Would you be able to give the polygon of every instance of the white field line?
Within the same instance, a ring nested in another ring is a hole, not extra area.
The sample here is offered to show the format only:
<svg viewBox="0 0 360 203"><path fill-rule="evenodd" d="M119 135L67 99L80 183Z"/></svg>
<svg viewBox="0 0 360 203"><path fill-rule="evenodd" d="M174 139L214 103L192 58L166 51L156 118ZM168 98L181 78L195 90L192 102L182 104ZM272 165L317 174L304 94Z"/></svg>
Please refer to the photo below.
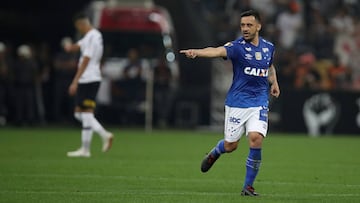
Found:
<svg viewBox="0 0 360 203"><path fill-rule="evenodd" d="M192 179L178 178L158 177L136 176L113 176L107 175L73 174L65 175L67 174L10 174L12 175L7 174L6 177L19 177L38 178L63 178L86 179L100 179L123 180L137 180L145 181L180 182L206 183L227 183L225 184L234 183L239 183L239 181L225 179L221 180L217 179L198 179L190 178ZM349 184L329 183L307 182L293 182L271 181L266 181L258 180L258 184L275 185L287 185L291 186L294 185L322 187L360 187L360 184ZM5 176L0 174L0 177L5 177Z"/></svg>
<svg viewBox="0 0 360 203"><path fill-rule="evenodd" d="M143 191L139 190L133 191L75 191L77 192L71 191L53 191L29 190L25 191L13 190L0 190L0 194L29 194L52 195L64 195L68 194L83 195L132 195L141 196L139 195L148 196L184 196L188 195L193 196L240 196L240 193L212 192L205 192L183 191ZM262 197L282 197L286 198L297 197L360 197L360 194L357 193L339 194L332 193L328 194L321 194L315 193L317 194L306 194L302 195L290 194L262 194Z"/></svg>

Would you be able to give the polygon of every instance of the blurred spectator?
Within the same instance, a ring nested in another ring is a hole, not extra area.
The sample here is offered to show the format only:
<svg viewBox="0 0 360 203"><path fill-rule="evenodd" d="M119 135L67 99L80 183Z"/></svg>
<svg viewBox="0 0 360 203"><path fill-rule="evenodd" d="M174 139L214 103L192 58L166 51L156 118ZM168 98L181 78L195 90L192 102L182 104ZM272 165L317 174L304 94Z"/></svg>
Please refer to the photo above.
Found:
<svg viewBox="0 0 360 203"><path fill-rule="evenodd" d="M221 26L217 26L218 30L221 29L219 34L217 34L217 39L219 42L219 44L224 44L229 41L231 41L240 36L240 29L239 31L240 23L240 15L242 11L248 10L252 9L250 4L251 4L250 0L228 0L226 3L225 7L226 17L222 17Z"/></svg>
<svg viewBox="0 0 360 203"><path fill-rule="evenodd" d="M50 72L52 64L51 56L50 55L51 53L49 45L45 42L42 42L38 48L36 53L37 53L36 57L39 70L38 71L35 90L36 107L37 111L38 118L41 124L45 124L46 122L46 117L47 109L51 109L52 107L52 101L50 100L51 96L50 81Z"/></svg>
<svg viewBox="0 0 360 203"><path fill-rule="evenodd" d="M314 66L315 71L319 74L319 81L318 88L322 90L330 90L332 87L333 89L332 85L329 72L330 68L333 66L331 60L325 59L320 59L315 61Z"/></svg>
<svg viewBox="0 0 360 203"><path fill-rule="evenodd" d="M351 72L351 89L358 90L360 90L360 65L359 67L360 61L360 46L359 48L360 43L358 42L357 48L352 51L349 56L351 59L349 62L348 69L349 67L349 72ZM356 43L356 41L353 42Z"/></svg>
<svg viewBox="0 0 360 203"><path fill-rule="evenodd" d="M21 45L17 50L18 57L13 68L13 82L14 88L15 118L16 124L21 125L34 123L35 115L34 109L35 105L34 101L35 101L34 89L35 89L38 67L35 60L34 61L33 54L31 48L27 45Z"/></svg>
<svg viewBox="0 0 360 203"><path fill-rule="evenodd" d="M280 46L285 49L289 49L293 47L299 38L299 32L302 27L302 20L303 22L300 5L294 0L291 0L288 5L287 9L278 15L276 22L276 26L279 32L279 37L278 41Z"/></svg>
<svg viewBox="0 0 360 203"><path fill-rule="evenodd" d="M261 19L271 19L274 15L276 11L276 5L275 1L277 0L251 0L250 3L250 4L252 8L258 10L261 14L262 12L263 18Z"/></svg>
<svg viewBox="0 0 360 203"><path fill-rule="evenodd" d="M275 56L276 58L277 63L276 67L278 70L277 75L278 73L278 79L282 86L288 88L293 88L296 75L295 77L296 70L298 63L297 54L294 48L293 49L287 50L285 51L280 49Z"/></svg>
<svg viewBox="0 0 360 203"><path fill-rule="evenodd" d="M352 18L348 13L348 11L346 7L341 7L336 10L336 14L331 20L331 25L335 32L335 39L334 52L339 58L341 65L348 66L350 61L350 54L354 47L353 46L352 35L354 31L354 23Z"/></svg>
<svg viewBox="0 0 360 203"><path fill-rule="evenodd" d="M321 13L319 9L313 9L310 16L311 16L311 21L309 21L310 24L308 28L309 28L310 32L307 33L308 35L309 44L311 44L313 48L313 50L316 50L315 54L317 58L322 59L326 58L329 59L334 58L334 55L332 47L334 46L334 34L333 30L329 24L328 19L325 18Z"/></svg>
<svg viewBox="0 0 360 203"><path fill-rule="evenodd" d="M163 57L159 59L158 65L154 67L154 105L155 115L157 118L157 124L161 127L166 127L168 123L168 117L172 102L171 103L172 98L172 94L170 84L172 80L172 74L166 60Z"/></svg>
<svg viewBox="0 0 360 203"><path fill-rule="evenodd" d="M336 59L332 64L332 65L329 69L329 73L333 89L342 89L344 90L349 89L350 85L349 84L351 74L349 69L338 62L340 61Z"/></svg>
<svg viewBox="0 0 360 203"><path fill-rule="evenodd" d="M141 58L137 49L131 48L128 52L123 68L123 72L119 78L112 80L111 86L112 96L111 100L112 100L113 105L123 112L120 113L126 115L123 121L129 124L133 124L132 122L141 120L144 118L143 114L145 110L145 100L146 80L148 76L148 72L149 66L146 60Z"/></svg>
<svg viewBox="0 0 360 203"><path fill-rule="evenodd" d="M8 64L6 56L6 47L4 43L2 42L0 42L0 126L2 126L6 124L7 105L6 100L7 102L7 93L8 73Z"/></svg>
<svg viewBox="0 0 360 203"><path fill-rule="evenodd" d="M323 16L330 17L330 15L333 15L333 13L328 11L332 11L339 6L338 5L339 0L312 0L310 1L304 1L305 4L310 4L310 6L311 8L319 11ZM310 23L309 21L311 21L311 17L309 16L306 17L310 19L305 22Z"/></svg>
<svg viewBox="0 0 360 203"><path fill-rule="evenodd" d="M359 18L355 18L356 21L355 22L354 30L351 41L352 41L353 48L350 54L349 58L351 59L349 62L348 68L349 68L351 72L351 76L352 84L351 83L352 89L359 90L360 90L360 65L359 67L360 61L360 20Z"/></svg>
<svg viewBox="0 0 360 203"><path fill-rule="evenodd" d="M52 107L53 109L53 117L54 121L63 121L72 119L73 109L73 97L70 97L68 93L68 89L76 72L77 68L77 58L76 54L63 51L61 48L61 51L56 54L54 61L54 80L53 103ZM67 44L72 44L71 38L66 37L61 40L61 47L63 47Z"/></svg>
<svg viewBox="0 0 360 203"><path fill-rule="evenodd" d="M113 81L112 86L112 91L113 99L112 97L113 102L117 103L130 102L136 105L140 102L145 101L145 89L144 64L139 55L138 50L133 48L128 51L127 57L126 64L123 70L123 73L121 78Z"/></svg>
<svg viewBox="0 0 360 203"><path fill-rule="evenodd" d="M135 49L130 49L128 52L128 64L125 66L124 71L124 78L127 79L133 79L135 80L140 79L141 81L142 71L142 66L138 51Z"/></svg>
<svg viewBox="0 0 360 203"><path fill-rule="evenodd" d="M295 85L294 83L295 88L300 89L319 89L320 87L320 75L315 68L315 64L316 60L315 56L311 53L303 53L299 58L299 64L297 65L295 79Z"/></svg>
<svg viewBox="0 0 360 203"><path fill-rule="evenodd" d="M144 100L145 98L145 80L144 65L141 60L139 56L138 50L134 49L130 49L128 52L128 64L125 66L124 71L124 81L123 79L125 89L129 99L133 101L139 102Z"/></svg>

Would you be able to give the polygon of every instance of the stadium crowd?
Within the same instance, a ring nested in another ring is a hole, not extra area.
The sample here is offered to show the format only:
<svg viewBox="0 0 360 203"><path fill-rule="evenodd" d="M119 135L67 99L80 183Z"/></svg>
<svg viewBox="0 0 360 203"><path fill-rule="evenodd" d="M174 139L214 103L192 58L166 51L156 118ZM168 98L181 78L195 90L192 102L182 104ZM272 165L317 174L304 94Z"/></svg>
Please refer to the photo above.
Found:
<svg viewBox="0 0 360 203"><path fill-rule="evenodd" d="M360 68L358 67L360 56L360 2L355 0L314 0L310 1L304 0L193 0L194 6L197 6L200 12L213 29L214 37L218 44L223 44L236 38L239 34L239 11L251 9L255 9L260 11L262 15L263 26L261 34L267 39L275 43L277 50L275 63L278 69L278 75L282 88L288 88L326 90L360 90Z"/></svg>
<svg viewBox="0 0 360 203"><path fill-rule="evenodd" d="M191 0L193 4L212 29L208 32L217 40L215 45L223 44L236 38L239 34L239 12L252 8L261 11L263 22L262 35L271 41L277 46L275 63L277 67L279 80L282 88L297 89L326 90L355 91L360 90L360 18L360 2L356 0L210 0ZM73 98L69 97L67 91L77 67L78 56L60 51L56 53L52 52L47 43L38 43L23 45L16 47L9 42L0 42L0 126L5 125L7 120L19 125L38 123L46 123L46 121L67 122L72 119L73 103ZM168 70L160 64L158 72L159 84L154 85L163 89L168 87L168 82L171 76ZM123 93L114 84L113 92L115 96ZM164 104L158 102L155 97L155 104L160 109ZM159 98L165 95L161 94ZM129 68L125 70L129 72Z"/></svg>
<svg viewBox="0 0 360 203"><path fill-rule="evenodd" d="M69 60L71 58L56 54L53 59L48 43L30 44L25 44L15 47L10 43L6 43L0 42L0 126L5 125L8 120L17 125L23 125L44 124L48 119L48 115L54 115L65 116L70 115L73 109L72 100L67 96L67 89L72 77L75 72L77 63L77 58L73 57ZM53 117L54 120L61 119Z"/></svg>
<svg viewBox="0 0 360 203"><path fill-rule="evenodd" d="M71 38L66 37L62 39L57 53L50 52L48 43L32 44L24 44L14 48L11 43L6 43L0 42L0 126L4 125L8 122L19 126L23 126L45 124L49 122L58 123L73 123L73 118L74 98L69 96L68 89L76 72L79 58L78 54L69 53L60 48L70 41ZM141 103L145 97L145 81L142 76L143 74L144 64L140 62L144 56L135 49L130 49L127 56L128 65L126 63L123 72L124 78L112 80L110 89L113 101L129 111L134 108L128 107L136 103ZM169 109L169 97L170 85L172 78L171 72L164 59L160 57L157 64L153 67L154 71L154 111L158 125L166 125L167 116ZM130 118L133 112L127 115Z"/></svg>

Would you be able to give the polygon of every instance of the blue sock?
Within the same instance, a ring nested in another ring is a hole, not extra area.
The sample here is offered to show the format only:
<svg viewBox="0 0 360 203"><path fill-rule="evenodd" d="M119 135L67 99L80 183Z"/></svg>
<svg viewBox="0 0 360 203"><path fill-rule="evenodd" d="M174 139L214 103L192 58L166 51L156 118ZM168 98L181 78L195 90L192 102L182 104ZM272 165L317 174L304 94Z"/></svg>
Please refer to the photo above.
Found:
<svg viewBox="0 0 360 203"><path fill-rule="evenodd" d="M261 148L257 149L253 148L250 148L249 154L246 163L246 175L245 179L244 188L247 186L252 186L254 181L256 177L260 166L261 160Z"/></svg>
<svg viewBox="0 0 360 203"><path fill-rule="evenodd" d="M225 140L220 140L217 144L212 150L210 153L211 154L215 157L217 158L222 154L226 152L225 150L224 141Z"/></svg>

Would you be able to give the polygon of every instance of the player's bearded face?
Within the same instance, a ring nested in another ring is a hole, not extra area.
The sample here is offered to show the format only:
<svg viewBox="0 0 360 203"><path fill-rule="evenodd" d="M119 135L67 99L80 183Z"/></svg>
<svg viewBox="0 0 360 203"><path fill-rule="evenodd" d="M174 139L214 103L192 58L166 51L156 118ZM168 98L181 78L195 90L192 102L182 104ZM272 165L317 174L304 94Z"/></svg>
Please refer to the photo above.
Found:
<svg viewBox="0 0 360 203"><path fill-rule="evenodd" d="M260 31L261 27L260 23L256 20L254 16L246 16L241 18L240 26L241 30L243 36L246 41L251 41L257 36L259 31Z"/></svg>

